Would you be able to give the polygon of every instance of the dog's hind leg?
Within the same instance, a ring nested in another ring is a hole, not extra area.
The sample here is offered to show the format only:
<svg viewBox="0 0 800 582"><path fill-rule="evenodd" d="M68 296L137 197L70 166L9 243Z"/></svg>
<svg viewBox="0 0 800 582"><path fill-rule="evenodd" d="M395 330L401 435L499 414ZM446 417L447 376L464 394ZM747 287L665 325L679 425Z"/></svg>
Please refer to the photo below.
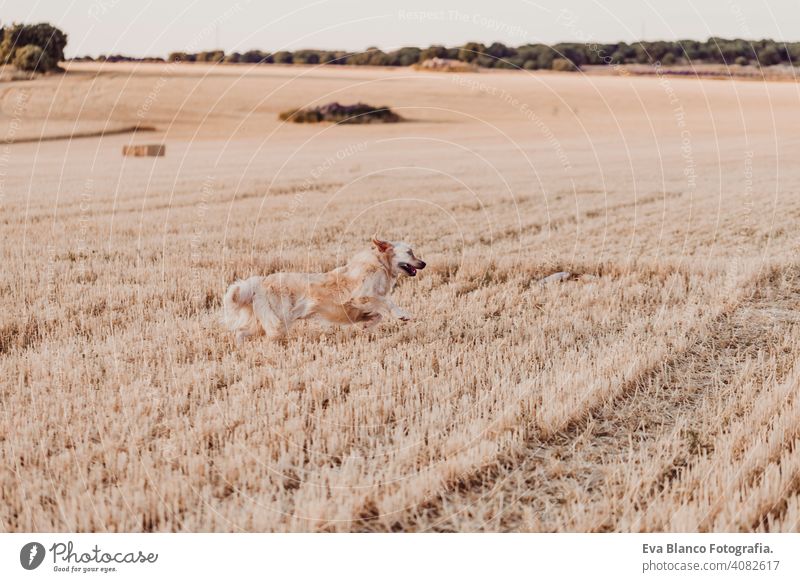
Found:
<svg viewBox="0 0 800 582"><path fill-rule="evenodd" d="M240 280L230 286L223 299L223 321L226 327L235 333L237 343L242 343L246 338L261 334L261 327L253 311L253 298L260 280L258 276L244 281Z"/></svg>
<svg viewBox="0 0 800 582"><path fill-rule="evenodd" d="M276 341L284 340L293 321L283 307L281 297L269 292L264 293L259 293L255 298L253 304L253 310L261 326L269 339Z"/></svg>
<svg viewBox="0 0 800 582"><path fill-rule="evenodd" d="M235 337L237 344L241 344L248 338L260 335L262 332L261 326L251 306L249 305L241 309L241 316L237 326L232 329L235 333Z"/></svg>
<svg viewBox="0 0 800 582"><path fill-rule="evenodd" d="M257 332L253 332L251 329L244 329L236 332L235 337L237 344L243 344L248 338L258 334Z"/></svg>

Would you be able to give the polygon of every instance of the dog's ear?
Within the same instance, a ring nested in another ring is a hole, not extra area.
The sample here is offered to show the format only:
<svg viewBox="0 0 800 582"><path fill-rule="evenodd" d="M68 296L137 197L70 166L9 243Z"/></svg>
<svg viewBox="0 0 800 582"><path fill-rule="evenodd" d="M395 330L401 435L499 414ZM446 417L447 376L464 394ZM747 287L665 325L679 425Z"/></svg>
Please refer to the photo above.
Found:
<svg viewBox="0 0 800 582"><path fill-rule="evenodd" d="M380 240L375 234L372 238L372 243L376 248L379 252L383 253L392 247L391 243L386 241Z"/></svg>

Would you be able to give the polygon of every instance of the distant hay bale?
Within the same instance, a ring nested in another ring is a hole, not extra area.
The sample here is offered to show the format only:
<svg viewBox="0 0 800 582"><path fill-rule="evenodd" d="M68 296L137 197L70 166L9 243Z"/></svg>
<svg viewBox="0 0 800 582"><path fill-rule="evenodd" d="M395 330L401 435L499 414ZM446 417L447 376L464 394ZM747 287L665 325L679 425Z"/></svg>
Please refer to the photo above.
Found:
<svg viewBox="0 0 800 582"><path fill-rule="evenodd" d="M290 110L280 113L279 120L297 123L311 123L330 122L341 124L386 123L401 122L403 118L386 106L376 107L361 103L357 103L353 105L343 105L337 102L333 102L325 105L311 108Z"/></svg>
<svg viewBox="0 0 800 582"><path fill-rule="evenodd" d="M143 157L160 157L165 155L165 145L161 144L147 144L145 145L129 145L123 146L123 150L122 152L124 156Z"/></svg>
<svg viewBox="0 0 800 582"><path fill-rule="evenodd" d="M478 68L475 64L457 60L435 57L426 60L412 66L416 70L434 72L478 72Z"/></svg>

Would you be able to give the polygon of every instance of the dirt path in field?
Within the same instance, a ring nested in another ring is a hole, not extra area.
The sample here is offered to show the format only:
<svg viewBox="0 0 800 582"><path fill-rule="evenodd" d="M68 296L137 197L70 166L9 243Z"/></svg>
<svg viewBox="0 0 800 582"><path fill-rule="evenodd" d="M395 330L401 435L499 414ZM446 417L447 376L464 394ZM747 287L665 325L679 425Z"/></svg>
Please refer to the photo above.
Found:
<svg viewBox="0 0 800 582"><path fill-rule="evenodd" d="M90 131L78 131L67 134L62 134L44 135L29 137L21 137L8 140L4 143L11 144L35 143L64 140L71 140L85 138L101 137L131 133L135 134L140 133L155 132L157 128L150 126L132 125L115 128L101 129Z"/></svg>
<svg viewBox="0 0 800 582"><path fill-rule="evenodd" d="M764 386L779 383L790 371L797 353L789 347L800 332L800 273L796 270L768 272L750 294L722 314L684 351L674 355L627 387L621 396L590 412L585 419L548 440L531 439L520 457L504 459L454 483L439 496L397 518L394 529L422 531L556 531L565 528L572 531L627 531L673 529L669 515L647 515L648 506L666 496L692 498L698 483L681 492L681 476L696 463L712 466L705 475L730 467L713 467L716 439L732 430L731 426L745 417ZM787 490L771 503L757 507L750 521L757 523L778 519L792 490ZM691 523L698 531L736 528L730 522L716 521L712 502ZM767 461L730 479L746 487L757 487ZM791 432L770 457L774 460L791 447ZM353 525L356 530L374 530L376 524L361 522ZM770 419L786 404L786 399L771 411ZM764 431L771 423L764 420Z"/></svg>

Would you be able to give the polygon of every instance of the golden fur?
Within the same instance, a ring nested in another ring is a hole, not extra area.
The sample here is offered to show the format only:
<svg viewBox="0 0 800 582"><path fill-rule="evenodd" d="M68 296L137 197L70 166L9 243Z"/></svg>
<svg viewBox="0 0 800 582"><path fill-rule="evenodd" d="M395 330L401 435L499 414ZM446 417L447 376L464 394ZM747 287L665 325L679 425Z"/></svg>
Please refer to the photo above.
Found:
<svg viewBox="0 0 800 582"><path fill-rule="evenodd" d="M373 249L358 254L345 266L321 274L291 273L275 273L265 276L256 276L234 282L228 289L223 300L225 326L236 334L239 343L248 337L265 333L271 340L284 338L294 321L301 319L316 318L335 324L365 323L367 328L376 325L385 314L408 322L413 316L392 302L389 296L400 274L415 276L417 270L426 267L425 262L417 258L408 244L400 242L393 243L373 238Z"/></svg>

